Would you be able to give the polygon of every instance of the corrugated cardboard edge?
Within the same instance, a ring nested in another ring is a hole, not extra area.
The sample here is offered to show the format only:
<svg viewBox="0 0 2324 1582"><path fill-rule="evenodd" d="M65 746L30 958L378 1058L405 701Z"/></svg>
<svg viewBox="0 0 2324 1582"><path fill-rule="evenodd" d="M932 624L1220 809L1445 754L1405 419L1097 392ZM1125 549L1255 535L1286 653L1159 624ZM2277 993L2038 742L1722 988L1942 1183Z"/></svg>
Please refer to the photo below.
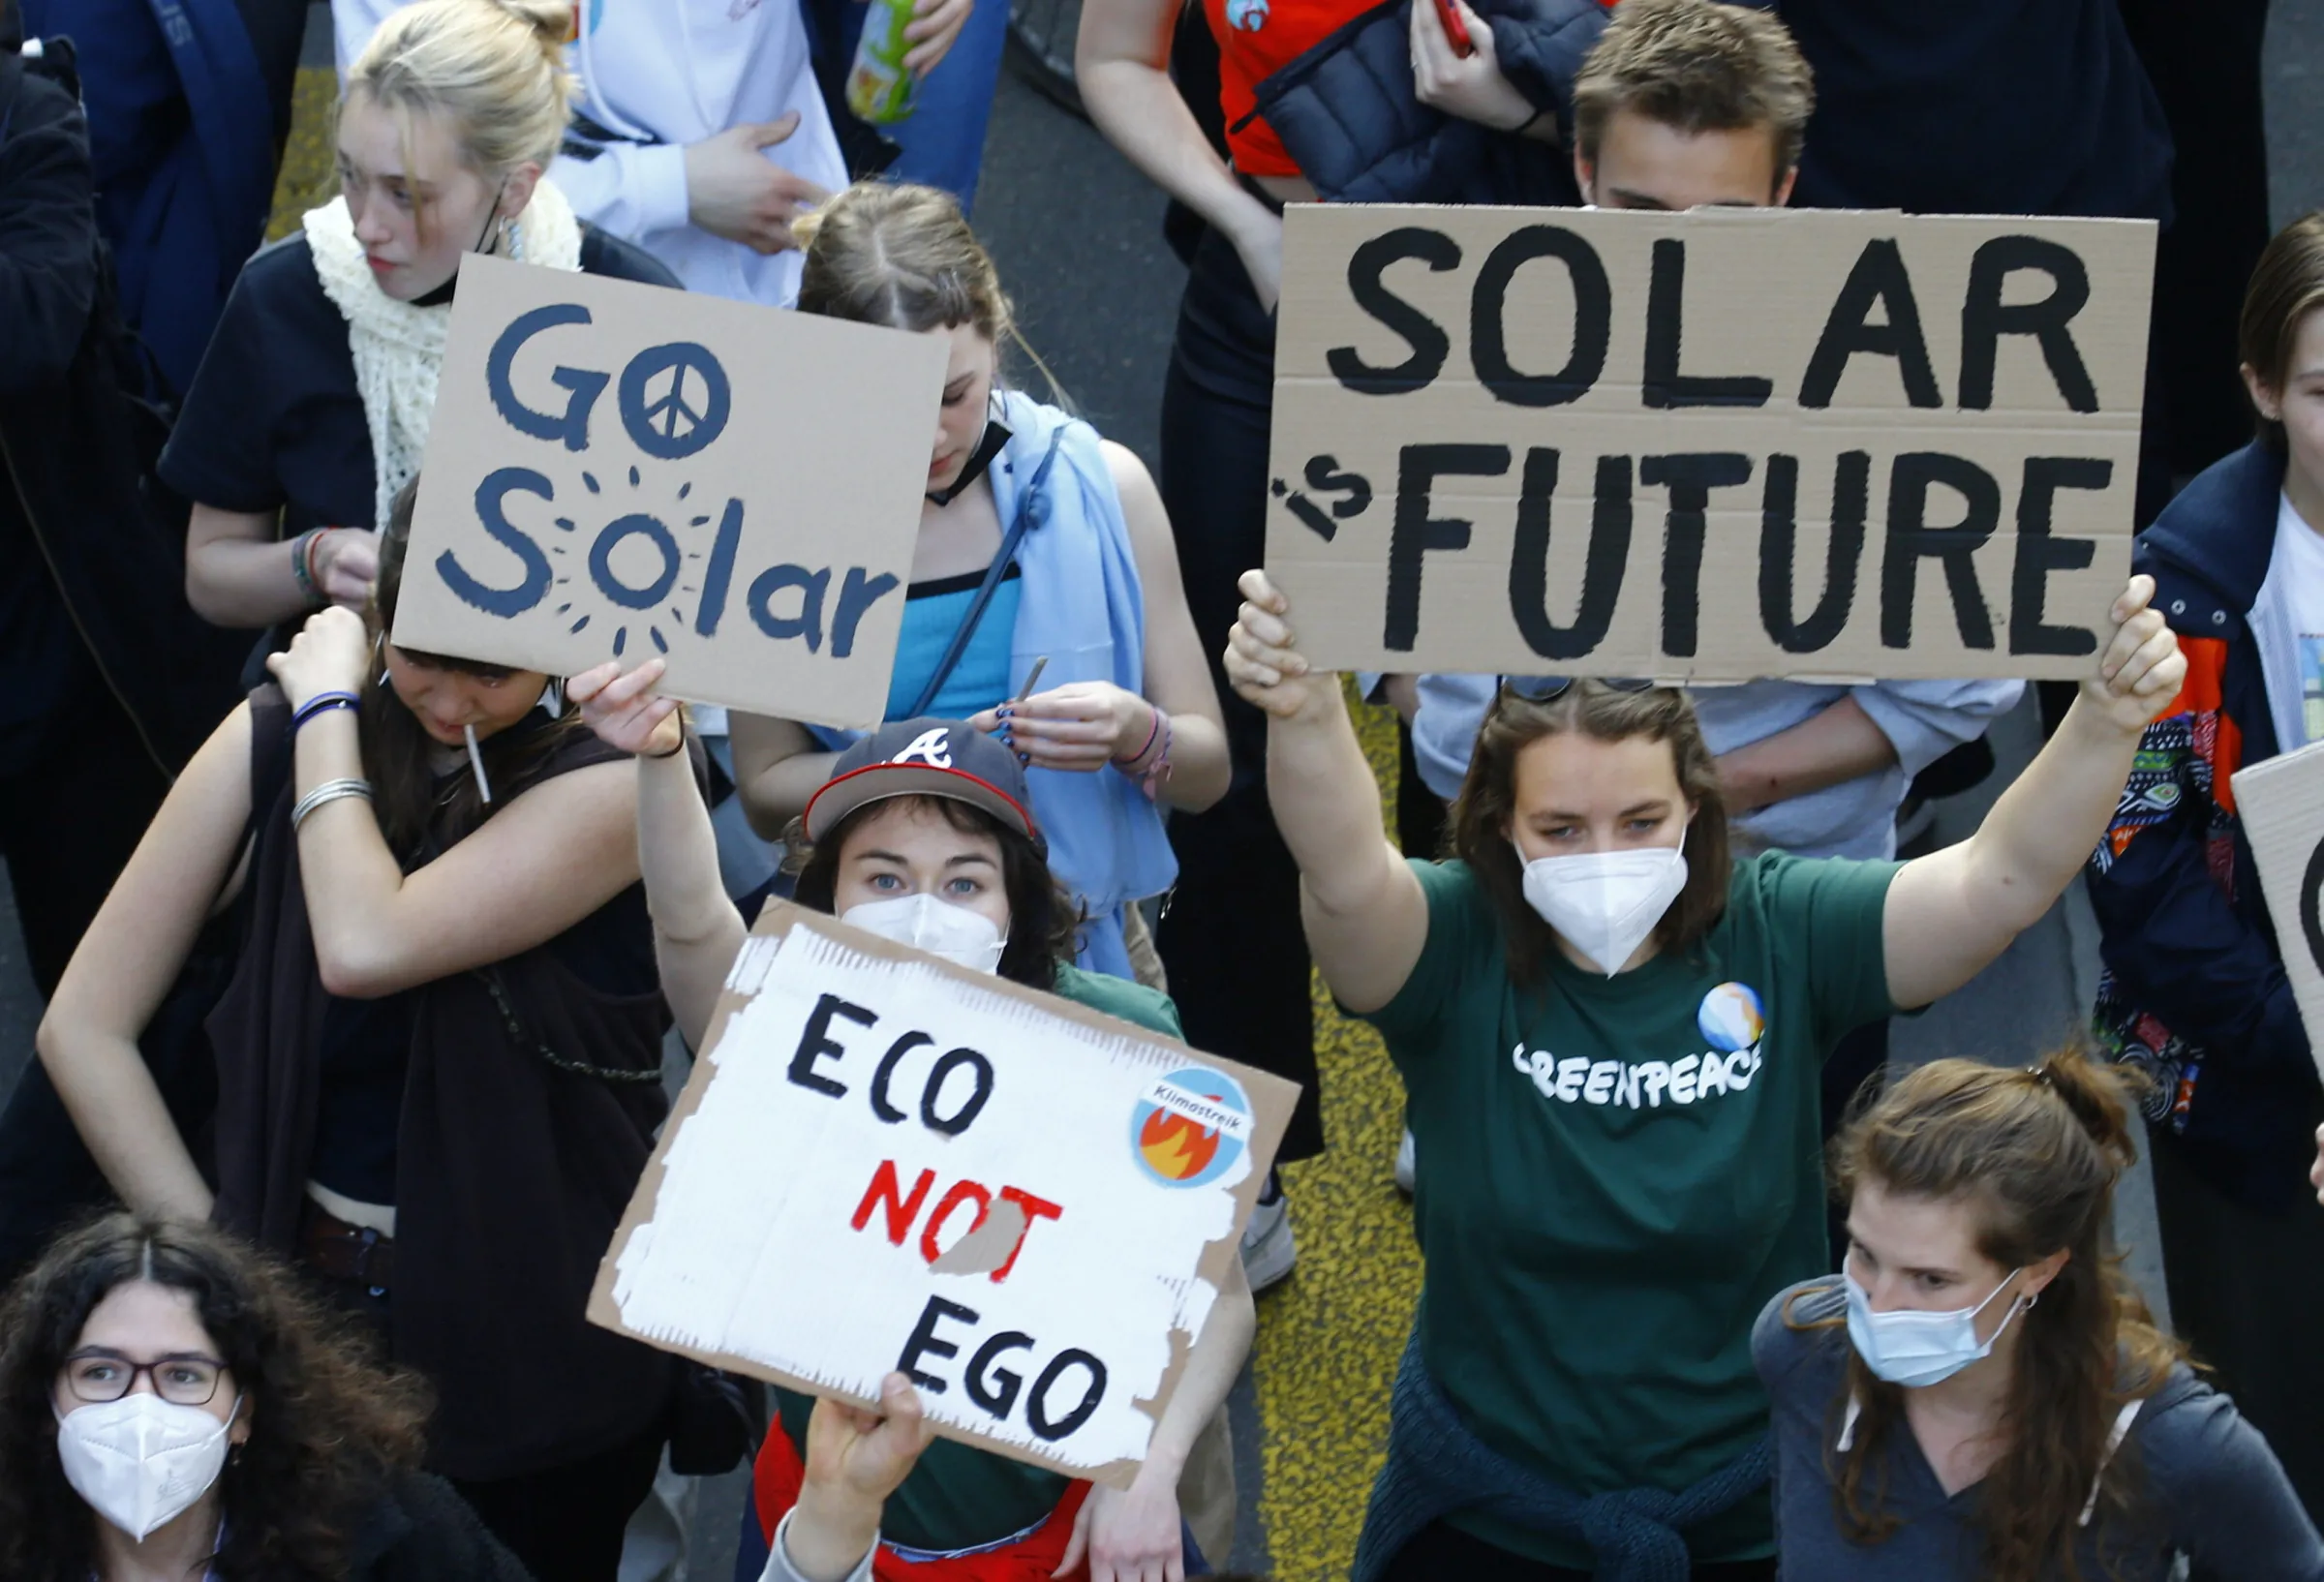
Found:
<svg viewBox="0 0 2324 1582"><path fill-rule="evenodd" d="M926 963L983 991L1012 997L1108 1037L1125 1038L1228 1073L1243 1084L1252 1107L1251 1168L1233 1194L1237 1205L1228 1234L1206 1245L1196 1272L1223 1292L1231 1262L1239 1258L1239 1240L1290 1119L1300 1085L1088 1009L1066 999L936 959L786 901L770 901L761 912L751 936L780 939L802 925L867 956ZM650 1219L665 1174L667 1155L681 1129L699 1109L717 1069L712 1058L732 1018L752 996L729 989L722 993L688 1081L661 1133L599 1269L586 1312L590 1323L699 1362L810 1394L834 1396L859 1408L877 1411L877 1400L836 1391L824 1383L786 1373L743 1356L653 1341L626 1327L613 1294L618 1258L641 1225ZM933 1424L937 1435L1066 1475L1126 1490L1142 1463L1125 1459L1093 1468L1040 1453L1025 1446L946 1424ZM1154 1395L1132 1402L1158 1421L1182 1378L1196 1337L1180 1328L1173 1333L1173 1355Z"/></svg>
<svg viewBox="0 0 2324 1582"><path fill-rule="evenodd" d="M2301 849L2303 813L2324 826L2324 742L2237 771L2231 778L2232 790L2251 846L2280 956L2286 964L2320 1076L2324 1076L2324 962L2313 962L2303 933L2301 894L2311 851Z"/></svg>

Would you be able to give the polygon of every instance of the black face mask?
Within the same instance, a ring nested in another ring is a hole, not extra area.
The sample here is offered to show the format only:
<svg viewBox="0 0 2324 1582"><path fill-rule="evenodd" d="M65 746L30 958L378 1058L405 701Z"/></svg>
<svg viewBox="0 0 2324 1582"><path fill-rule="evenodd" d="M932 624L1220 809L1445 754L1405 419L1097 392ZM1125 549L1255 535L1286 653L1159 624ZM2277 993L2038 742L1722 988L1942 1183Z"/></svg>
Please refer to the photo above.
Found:
<svg viewBox="0 0 2324 1582"><path fill-rule="evenodd" d="M500 207L505 193L505 183L489 211L484 226L475 244L465 252L489 255L493 250L488 244L500 218ZM456 269L454 275L438 288L413 300L413 306L433 307L451 302L454 298L458 275Z"/></svg>
<svg viewBox="0 0 2324 1582"><path fill-rule="evenodd" d="M926 499L940 506L947 505L982 476L1012 437L1012 431L996 419L989 418L980 441L956 480L942 490L927 492Z"/></svg>

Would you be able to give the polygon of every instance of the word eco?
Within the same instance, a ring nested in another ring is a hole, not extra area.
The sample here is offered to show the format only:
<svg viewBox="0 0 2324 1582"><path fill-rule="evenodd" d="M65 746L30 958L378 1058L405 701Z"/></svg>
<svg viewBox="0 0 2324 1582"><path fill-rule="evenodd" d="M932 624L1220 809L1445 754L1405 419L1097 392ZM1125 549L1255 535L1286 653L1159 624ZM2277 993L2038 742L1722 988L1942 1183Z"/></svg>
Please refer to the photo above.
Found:
<svg viewBox="0 0 2324 1582"><path fill-rule="evenodd" d="M395 640L420 649L566 674L610 658L666 657L671 693L832 723L867 723L879 715L917 522L926 429L909 434L911 412L932 409L941 380L941 352L916 336L477 258L465 263L420 489Z"/></svg>
<svg viewBox="0 0 2324 1582"><path fill-rule="evenodd" d="M1994 220L1827 212L1467 210L1313 205L1289 217L1273 436L1269 570L1289 596L1309 657L1331 667L1741 677L1789 674L2078 675L2087 670L2126 570L2155 228L2145 222Z"/></svg>

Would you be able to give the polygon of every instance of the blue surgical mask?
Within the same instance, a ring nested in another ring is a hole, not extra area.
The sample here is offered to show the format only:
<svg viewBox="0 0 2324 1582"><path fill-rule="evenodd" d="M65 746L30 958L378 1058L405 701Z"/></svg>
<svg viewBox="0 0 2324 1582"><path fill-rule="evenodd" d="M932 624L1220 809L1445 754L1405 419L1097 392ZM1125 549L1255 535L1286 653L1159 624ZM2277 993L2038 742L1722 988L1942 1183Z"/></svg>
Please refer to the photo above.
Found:
<svg viewBox="0 0 2324 1582"><path fill-rule="evenodd" d="M1926 1387L1941 1383L1986 1356L2015 1315L2035 1305L2036 1294L2014 1303L1992 1337L1980 1342L1974 1333L1977 1316L2009 1286L2020 1270L2012 1270L1984 1300L1970 1308L1937 1312L1904 1309L1875 1313L1867 1291L1844 1269L1849 1332L1858 1354L1878 1379L1908 1387Z"/></svg>

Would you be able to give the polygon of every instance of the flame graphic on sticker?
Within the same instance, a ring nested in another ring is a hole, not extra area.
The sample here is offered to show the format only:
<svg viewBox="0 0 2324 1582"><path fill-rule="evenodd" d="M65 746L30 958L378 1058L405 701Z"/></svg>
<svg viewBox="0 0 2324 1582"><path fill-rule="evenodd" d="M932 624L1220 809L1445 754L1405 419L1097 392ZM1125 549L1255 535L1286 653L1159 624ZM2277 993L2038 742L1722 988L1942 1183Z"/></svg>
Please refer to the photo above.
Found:
<svg viewBox="0 0 2324 1582"><path fill-rule="evenodd" d="M1157 1108L1146 1120L1139 1134L1140 1150L1147 1166L1167 1180L1188 1180L1208 1167L1218 1151L1221 1133L1174 1110ZM1206 1095L1216 1103L1220 1095Z"/></svg>

